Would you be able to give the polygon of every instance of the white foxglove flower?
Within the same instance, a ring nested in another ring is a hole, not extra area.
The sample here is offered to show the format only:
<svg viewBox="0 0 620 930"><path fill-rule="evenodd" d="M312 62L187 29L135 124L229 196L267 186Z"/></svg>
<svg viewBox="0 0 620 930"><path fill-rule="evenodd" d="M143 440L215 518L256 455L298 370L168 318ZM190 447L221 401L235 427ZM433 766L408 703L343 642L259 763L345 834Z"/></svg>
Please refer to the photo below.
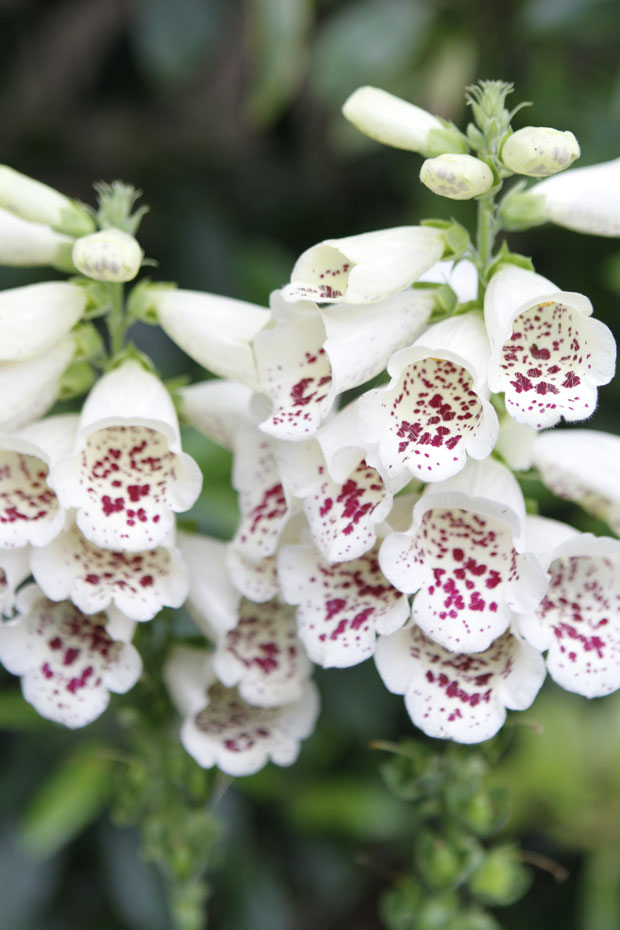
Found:
<svg viewBox="0 0 620 930"><path fill-rule="evenodd" d="M280 588L277 572L277 561L275 555L256 560L247 557L243 550L230 545L227 551L226 564L230 578L237 592L254 602L261 603L271 600L278 595Z"/></svg>
<svg viewBox="0 0 620 930"><path fill-rule="evenodd" d="M489 347L481 317L477 312L454 317L429 327L412 345L394 354L387 365L391 380L387 386L366 393L359 402L359 430L361 438L378 447L376 455L367 455L367 461L381 470L396 489L402 488L412 477L427 482L444 480L464 467L468 455L480 460L490 454L498 435L497 416L489 401L486 374Z"/></svg>
<svg viewBox="0 0 620 930"><path fill-rule="evenodd" d="M69 599L84 613L91 614L107 609L113 605L131 620L144 621L152 619L164 607L180 607L186 599L189 588L189 572L177 549L169 545L141 552L126 552L100 548L85 538L76 526L71 527L44 547L32 550L31 565L33 576L46 595L54 601Z"/></svg>
<svg viewBox="0 0 620 930"><path fill-rule="evenodd" d="M164 545L174 527L174 512L189 510L199 494L202 478L199 468L192 458L182 452L176 414L170 397L163 384L136 361L128 360L102 377L93 388L82 409L74 454L58 461L52 469L50 480L62 505L77 508L76 523L89 541L103 548L138 552Z"/></svg>
<svg viewBox="0 0 620 930"><path fill-rule="evenodd" d="M74 265L82 274L97 281L121 283L133 280L139 272L144 254L136 239L131 235L119 229L108 228L77 239L73 248L72 257Z"/></svg>
<svg viewBox="0 0 620 930"><path fill-rule="evenodd" d="M432 291L413 291L408 289L379 303L366 305L338 304L319 309L311 301L286 306L279 291L272 295L271 305L276 323L259 333L254 343L260 389L272 399L273 411L259 426L263 431L280 439L303 440L313 435L328 416L338 395L367 381L382 372L391 354L412 341L428 320L434 303ZM255 413L261 414L260 405L255 404Z"/></svg>
<svg viewBox="0 0 620 930"><path fill-rule="evenodd" d="M417 106L378 88L364 86L356 90L343 105L342 113L357 129L374 140L390 146L415 152L428 156L446 152L466 152L468 148L467 140L456 128Z"/></svg>
<svg viewBox="0 0 620 930"><path fill-rule="evenodd" d="M186 607L198 627L209 638L216 638L234 628L238 621L241 595L229 577L227 566L227 544L220 540L203 535L179 532L177 538L178 547L190 571L190 585Z"/></svg>
<svg viewBox="0 0 620 930"><path fill-rule="evenodd" d="M545 572L532 554L524 552L525 506L519 486L509 470L491 458L479 463L470 462L459 475L442 483L430 485L413 508L413 523L407 531L387 536L381 547L379 561L384 574L397 589L408 594L418 592L413 602L412 617L427 636L448 650L469 653L482 652L509 627L512 610L524 612L536 606L544 595L547 584Z"/></svg>
<svg viewBox="0 0 620 930"><path fill-rule="evenodd" d="M380 638L375 653L375 661L380 675L390 692L405 695L405 704L412 722L429 736L449 739L468 744L484 741L494 736L505 722L507 709L523 710L530 706L544 681L545 665L539 652L507 631L482 652L465 654L448 651L426 636L418 626L410 625L390 636Z"/></svg>
<svg viewBox="0 0 620 930"><path fill-rule="evenodd" d="M338 239L328 239L306 250L296 262L291 275L291 283L282 290L282 297L293 302L306 300L328 303L344 302L350 304L362 304L376 302L393 295L409 286L442 257L445 245L442 231L433 227L407 226L376 231Z"/></svg>
<svg viewBox="0 0 620 930"><path fill-rule="evenodd" d="M8 615L12 613L15 602L17 587L30 576L30 552L28 547L6 550L0 550L0 614Z"/></svg>
<svg viewBox="0 0 620 930"><path fill-rule="evenodd" d="M50 350L65 336L83 315L88 299L85 289L71 283L58 281L39 283L17 288L8 289L0 292L0 361L19 361L32 358Z"/></svg>
<svg viewBox="0 0 620 930"><path fill-rule="evenodd" d="M508 137L501 150L501 158L506 167L515 173L538 178L550 176L566 169L580 156L580 147L573 133L569 131L561 131L547 127L533 127L529 126L516 131Z"/></svg>
<svg viewBox="0 0 620 930"><path fill-rule="evenodd" d="M143 293L148 304L156 314L162 328L171 339L193 359L205 368L224 378L230 378L256 389L257 378L252 346L252 341L270 320L270 311L247 302L211 294L153 285L143 289Z"/></svg>
<svg viewBox="0 0 620 930"><path fill-rule="evenodd" d="M534 444L532 457L534 465L538 470L544 483L558 496L576 502L588 512L605 521L620 535L620 436L593 430L559 430L538 435Z"/></svg>
<svg viewBox="0 0 620 930"><path fill-rule="evenodd" d="M99 717L109 703L109 692L125 693L136 683L141 671L140 657L134 647L127 642L116 642L106 627L108 619L104 612L86 617L71 601L56 603L46 598L36 585L30 585L18 593L17 604L18 617L0 627L0 660L11 673L21 676L23 696L44 717L72 728L84 726Z"/></svg>
<svg viewBox="0 0 620 930"><path fill-rule="evenodd" d="M56 190L5 165L0 165L0 207L26 220L53 227L61 232L74 236L83 236L95 230L95 223L84 206L70 199Z"/></svg>
<svg viewBox="0 0 620 930"><path fill-rule="evenodd" d="M47 351L31 359L20 361L0 362L0 397L2 397L2 408L0 412L0 429L5 433L13 432L43 416L54 404L59 396L62 376L73 360L76 350L76 344L72 335L67 335Z"/></svg>
<svg viewBox="0 0 620 930"><path fill-rule="evenodd" d="M612 237L620 237L620 157L611 161L590 166L570 169L566 172L538 183L528 190L523 196L538 202L540 216L560 226L582 233Z"/></svg>
<svg viewBox="0 0 620 930"><path fill-rule="evenodd" d="M378 633L390 633L402 626L408 618L409 608L407 599L386 580L379 567L376 547L353 561L329 564L312 546L284 546L278 556L278 571L283 597L288 603L298 605L297 620L300 638L311 660L324 667L348 667L364 661L373 654Z"/></svg>
<svg viewBox="0 0 620 930"><path fill-rule="evenodd" d="M493 173L487 164L481 160L473 156L465 154L443 154L433 158L425 160L420 171L420 179L424 185L437 195L456 200L465 200L480 196L488 192L494 183Z"/></svg>
<svg viewBox="0 0 620 930"><path fill-rule="evenodd" d="M71 255L75 239L58 232L43 224L26 220L0 207L0 265L31 267L49 265L63 271L74 271Z"/></svg>
<svg viewBox="0 0 620 930"><path fill-rule="evenodd" d="M532 465L534 447L538 433L534 428L518 422L506 413L500 420L500 429L495 451L500 454L507 465L514 470L528 470Z"/></svg>
<svg viewBox="0 0 620 930"><path fill-rule="evenodd" d="M551 677L562 687L591 698L603 696L620 688L620 540L581 534L560 522L531 516L528 520L529 545L544 558L550 575L549 589L537 609L517 619L519 629L528 641L541 652L547 650L546 664Z"/></svg>
<svg viewBox="0 0 620 930"><path fill-rule="evenodd" d="M28 544L35 546L45 546L63 530L65 523L65 513L59 505L56 495L48 483L49 469L54 462L72 450L78 423L78 415L66 414L39 421L11 435L0 435L0 548L22 547Z"/></svg>
<svg viewBox="0 0 620 930"><path fill-rule="evenodd" d="M507 263L492 277L485 296L485 320L491 346L489 366L489 386L492 392L505 392L506 409L518 422L540 429L555 425L563 417L568 421L584 419L593 413L597 402L597 387L610 381L614 374L616 351L613 335L605 325L591 317L591 302L582 294L558 291L552 282L528 270Z"/></svg>
<svg viewBox="0 0 620 930"><path fill-rule="evenodd" d="M227 687L238 687L240 697L249 704L264 707L276 707L299 700L313 669L298 638L295 616L295 609L276 600L260 604L243 599L240 604L238 622L235 628L220 636L213 657L213 669L220 681Z"/></svg>
<svg viewBox="0 0 620 930"><path fill-rule="evenodd" d="M181 742L187 751L203 768L217 767L233 777L253 774L265 766L269 760L281 766L291 765L299 754L300 742L313 731L319 708L318 691L312 682L306 681L300 699L279 707L259 707L248 704L239 695L236 689L229 689L214 681L210 658L203 650L174 647L164 668L164 678L172 697L184 719L180 734Z"/></svg>
<svg viewBox="0 0 620 930"><path fill-rule="evenodd" d="M250 411L251 389L235 381L214 379L180 387L177 392L180 399L180 412L183 419L214 442L229 450L233 449L236 432L240 427L252 422Z"/></svg>

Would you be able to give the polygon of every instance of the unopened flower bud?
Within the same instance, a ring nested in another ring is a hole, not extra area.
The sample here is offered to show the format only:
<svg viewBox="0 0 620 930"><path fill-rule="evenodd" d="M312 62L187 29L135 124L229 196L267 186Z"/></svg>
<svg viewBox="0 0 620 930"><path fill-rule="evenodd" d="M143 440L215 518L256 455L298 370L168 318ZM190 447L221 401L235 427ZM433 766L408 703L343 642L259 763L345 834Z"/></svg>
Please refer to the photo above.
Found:
<svg viewBox="0 0 620 930"><path fill-rule="evenodd" d="M46 185L16 171L5 165L0 165L0 207L24 219L50 226L54 229L72 236L82 236L95 230L95 224L85 207Z"/></svg>
<svg viewBox="0 0 620 930"><path fill-rule="evenodd" d="M580 155L580 147L573 133L569 131L561 131L546 127L525 127L510 135L503 146L501 154L502 160L508 169L516 173L532 177L546 177L568 168Z"/></svg>
<svg viewBox="0 0 620 930"><path fill-rule="evenodd" d="M74 240L70 237L55 231L50 226L26 220L0 207L0 265L27 267L50 265L62 271L75 271L71 256Z"/></svg>
<svg viewBox="0 0 620 930"><path fill-rule="evenodd" d="M417 106L378 88L366 86L358 89L347 99L342 110L344 116L360 131L374 140L390 146L431 156L446 152L467 152L468 142L458 129Z"/></svg>
<svg viewBox="0 0 620 930"><path fill-rule="evenodd" d="M420 180L431 190L438 195L457 200L465 200L479 196L487 192L493 185L493 174L487 164L476 157L464 154L444 154L434 158L428 159L423 163L420 173Z"/></svg>
<svg viewBox="0 0 620 930"><path fill-rule="evenodd" d="M141 266L143 255L142 250L134 237L118 229L106 229L81 238L76 241L73 251L73 261L77 269L83 274L95 280L107 282L126 282L135 278Z"/></svg>

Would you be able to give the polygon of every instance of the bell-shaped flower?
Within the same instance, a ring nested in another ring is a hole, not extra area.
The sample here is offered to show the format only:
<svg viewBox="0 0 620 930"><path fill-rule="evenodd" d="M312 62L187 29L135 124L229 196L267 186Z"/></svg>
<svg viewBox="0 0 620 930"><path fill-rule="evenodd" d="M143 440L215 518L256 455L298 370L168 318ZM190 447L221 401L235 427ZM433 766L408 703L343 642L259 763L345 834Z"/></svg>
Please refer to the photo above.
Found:
<svg viewBox="0 0 620 930"><path fill-rule="evenodd" d="M38 421L11 435L0 435L0 548L22 547L28 544L35 546L45 546L63 530L65 523L65 514L48 482L49 471L54 462L72 450L79 418L74 414L65 414Z"/></svg>
<svg viewBox="0 0 620 930"><path fill-rule="evenodd" d="M287 306L281 299L282 292L275 292L271 300L275 323L261 332L255 340L254 345L261 391L270 397L274 408L259 426L266 433L285 440L303 440L313 435L328 416L338 395L364 383L382 372L391 354L412 341L425 325L433 308L434 298L432 291L416 291L408 289L379 303L366 305L340 304L319 309L311 301ZM256 414L262 413L260 403L254 403Z"/></svg>
<svg viewBox="0 0 620 930"><path fill-rule="evenodd" d="M280 587L277 572L277 560L276 555L266 557L257 560L249 558L244 551L231 544L228 548L227 553L226 564L231 581L238 592L253 602L262 603L271 600L279 593Z"/></svg>
<svg viewBox="0 0 620 930"><path fill-rule="evenodd" d="M252 345L252 341L270 320L270 312L253 304L231 298L195 291L182 290L154 284L139 288L139 300L145 309L153 313L168 336L195 361L218 376L235 380L253 388L257 388L257 377Z"/></svg>
<svg viewBox="0 0 620 930"><path fill-rule="evenodd" d="M520 196L536 203L542 221L549 220L555 224L581 233L612 237L620 237L620 157L610 161L586 167L573 168L561 174L541 181Z"/></svg>
<svg viewBox="0 0 620 930"><path fill-rule="evenodd" d="M593 414L597 401L597 387L610 381L614 374L616 351L613 335L605 325L591 317L591 302L582 294L558 291L554 284L541 276L512 264L505 264L492 278L486 291L484 314L491 347L488 378L491 392L505 392L506 409L518 422L540 429L555 425L563 416L568 422L583 419Z"/></svg>
<svg viewBox="0 0 620 930"><path fill-rule="evenodd" d="M479 158L465 154L443 154L433 158L425 160L420 171L420 179L424 185L437 195L456 200L465 200L480 196L488 192L494 183L493 173L487 164Z"/></svg>
<svg viewBox="0 0 620 930"><path fill-rule="evenodd" d="M31 560L32 574L44 593L54 601L69 599L84 613L90 614L114 607L132 620L145 621L152 619L163 607L180 607L186 599L189 588L189 572L177 549L170 545L140 552L127 552L100 548L85 538L78 528L74 525L45 546L32 551Z"/></svg>
<svg viewBox="0 0 620 930"><path fill-rule="evenodd" d="M540 651L548 650L546 664L551 677L562 687L591 698L606 695L620 688L620 540L583 534L557 521L531 516L528 520L528 543L544 560L550 576L548 591L538 607L518 620L519 629L528 641Z"/></svg>
<svg viewBox="0 0 620 930"><path fill-rule="evenodd" d="M51 266L63 271L75 271L71 257L74 239L38 222L32 222L15 215L0 207L0 265L16 266L20 267Z"/></svg>
<svg viewBox="0 0 620 930"><path fill-rule="evenodd" d="M281 766L292 765L299 753L301 740L309 736L314 728L319 709L318 691L311 681L305 682L300 699L279 707L259 707L246 703L235 689L230 689L215 681L209 654L202 650L177 646L172 651L164 667L164 678L172 698L184 720L181 728L180 739L187 752L204 768L216 767L233 776L245 776L259 771L270 760Z"/></svg>
<svg viewBox="0 0 620 930"><path fill-rule="evenodd" d="M71 601L55 602L48 599L36 585L30 585L19 592L17 600L17 618L0 626L0 660L11 673L20 676L24 698L44 717L72 728L84 726L99 717L109 704L109 692L125 693L136 683L141 671L141 660L135 648L126 641L117 641L112 637L105 612L86 616ZM125 638L129 636L132 624L126 620Z"/></svg>
<svg viewBox="0 0 620 930"><path fill-rule="evenodd" d="M380 301L408 287L443 256L445 245L442 230L433 227L405 226L370 232L339 239L328 239L306 250L298 259L291 274L291 282L281 292L284 299L295 302L308 300L323 303L365 304Z"/></svg>
<svg viewBox="0 0 620 930"><path fill-rule="evenodd" d="M76 522L83 534L94 544L103 548L138 552L164 545L174 527L174 512L189 510L199 494L202 478L199 468L192 458L182 452L176 413L170 397L163 384L134 360L128 360L102 377L93 388L82 409L74 453L57 462L52 469L50 480L63 507L77 508Z"/></svg>
<svg viewBox="0 0 620 930"><path fill-rule="evenodd" d="M532 554L525 551L525 506L519 486L509 470L494 460L488 459L480 463L470 462L459 475L442 483L429 486L414 506L412 525L406 532L394 533L386 538L380 550L380 563L383 573L397 589L408 594L418 592L413 602L412 617L425 634L448 650L469 653L482 652L509 627L512 611L524 612L535 607L543 597L547 584L545 572Z"/></svg>
<svg viewBox="0 0 620 930"><path fill-rule="evenodd" d="M381 143L401 149L417 152L426 156L437 155L443 152L465 152L469 149L467 139L452 125L415 105L378 88L365 86L357 89L347 100L343 106L342 113L360 132Z"/></svg>
<svg viewBox="0 0 620 930"><path fill-rule="evenodd" d="M299 636L311 660L324 667L348 667L364 661L373 654L378 633L391 633L406 622L409 612L408 600L389 583L380 570L376 547L353 561L331 564L322 558L319 552L312 546L284 546L278 556L278 571L283 599L289 603L298 605L297 618Z"/></svg>
<svg viewBox="0 0 620 930"><path fill-rule="evenodd" d="M14 607L17 589L30 575L30 552L28 546L18 549L0 550L0 615L10 616Z"/></svg>
<svg viewBox="0 0 620 930"><path fill-rule="evenodd" d="M121 283L133 280L139 272L143 258L143 252L136 239L126 232L113 228L107 228L90 234L77 239L73 248L72 257L75 267L84 275L97 281Z"/></svg>
<svg viewBox="0 0 620 930"><path fill-rule="evenodd" d="M476 653L457 653L444 649L413 623L392 635L380 638L375 653L375 661L381 678L390 692L405 695L405 705L412 722L429 736L469 744L484 741L494 736L506 721L506 709L523 710L531 705L545 678L545 666L541 654L527 643L508 632L496 639L486 650Z"/></svg>
<svg viewBox="0 0 620 930"><path fill-rule="evenodd" d="M533 463L544 483L557 496L578 503L584 510L605 521L620 536L620 436L594 430L558 430L537 436L533 449Z"/></svg>
<svg viewBox="0 0 620 930"><path fill-rule="evenodd" d="M76 353L76 342L70 333L59 341L47 351L34 357L21 361L0 362L0 397L2 397L2 408L0 412L0 430L6 433L13 432L43 416L55 403L60 393L62 376L71 363Z"/></svg>
<svg viewBox="0 0 620 930"><path fill-rule="evenodd" d="M506 139L501 151L501 160L510 171L527 176L539 178L553 175L566 169L580 156L580 147L573 133L569 131L561 131L547 127L537 127L527 126L513 133Z"/></svg>
<svg viewBox="0 0 620 930"><path fill-rule="evenodd" d="M241 427L253 421L250 412L250 403L253 393L250 388L235 381L214 379L180 387L177 392L180 402L179 408L182 419L216 443L232 451L237 430Z"/></svg>
<svg viewBox="0 0 620 930"><path fill-rule="evenodd" d="M207 638L214 639L233 629L238 621L241 596L229 576L227 565L227 544L220 540L200 534L179 532L177 538L178 547L189 569L190 575L190 582L186 608L199 628Z"/></svg>
<svg viewBox="0 0 620 930"><path fill-rule="evenodd" d="M512 470L526 471L532 466L534 445L539 434L534 428L518 422L509 415L505 413L500 419L500 428L499 435L495 450Z"/></svg>
<svg viewBox="0 0 620 930"><path fill-rule="evenodd" d="M469 455L480 460L490 454L498 435L497 415L489 401L486 374L489 346L480 314L475 312L447 319L428 328L411 346L394 354L387 365L391 380L388 385L366 393L359 402L359 435L370 444L376 444L377 452L367 456L368 463L377 466L396 489L401 489L412 477L427 482L444 480L462 469Z"/></svg>
<svg viewBox="0 0 620 930"><path fill-rule="evenodd" d="M40 283L0 291L0 362L29 359L52 349L71 329L83 315L88 299L85 289L71 283L58 281Z"/></svg>
<svg viewBox="0 0 620 930"><path fill-rule="evenodd" d="M26 220L45 225L72 236L83 236L95 230L95 223L88 211L83 205L69 198L52 188L13 169L6 165L0 165L0 207Z"/></svg>

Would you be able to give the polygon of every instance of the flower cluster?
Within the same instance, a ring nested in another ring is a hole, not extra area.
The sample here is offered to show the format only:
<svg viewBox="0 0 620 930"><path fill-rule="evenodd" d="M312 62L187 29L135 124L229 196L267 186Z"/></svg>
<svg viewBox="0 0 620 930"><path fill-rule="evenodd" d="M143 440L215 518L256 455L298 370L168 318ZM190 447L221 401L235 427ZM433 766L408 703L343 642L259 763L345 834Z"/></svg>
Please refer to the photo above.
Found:
<svg viewBox="0 0 620 930"><path fill-rule="evenodd" d="M620 528L619 439L602 433L548 428L590 417L615 365L615 341L583 295L562 290L504 247L493 254L494 233L552 204L553 178L508 194L497 211L493 197L513 172L540 179L567 168L580 152L573 134L535 126L513 133L504 103L508 87L489 83L471 91L474 120L466 133L375 88L362 88L345 104L345 115L371 138L427 155L420 179L443 197L478 200L480 235L475 244L458 224L432 222L325 240L304 252L268 307L148 282L137 285L124 307L121 283L134 279L142 260L131 191L121 185L103 189L97 215L9 169L0 169L0 262L51 265L74 274L72 279L17 288L0 293L0 591L2 598L0 661L21 678L24 695L44 716L73 728L91 722L106 708L110 691L125 692L137 682L142 662L131 640L137 623L152 622L163 608L186 607L205 643L172 642L162 675L182 718L180 739L199 764L243 776L271 761L290 765L318 717L318 692L311 680L313 666L348 667L372 658L387 689L403 696L410 718L427 734L469 743L493 737L511 710L529 707L548 672L563 687L593 697L620 688L620 543L528 513L514 470L535 468L551 490ZM127 327L135 318L159 325L187 354L216 377L177 389L178 408L184 421L232 452L241 518L230 543L176 529L176 513L188 512L201 492L201 469L182 449L177 412L168 391L138 350L124 345ZM46 415L57 398L84 393L84 376L95 382L78 413ZM103 353L89 318L107 315L109 354ZM606 224L590 216L583 230L609 234Z"/></svg>

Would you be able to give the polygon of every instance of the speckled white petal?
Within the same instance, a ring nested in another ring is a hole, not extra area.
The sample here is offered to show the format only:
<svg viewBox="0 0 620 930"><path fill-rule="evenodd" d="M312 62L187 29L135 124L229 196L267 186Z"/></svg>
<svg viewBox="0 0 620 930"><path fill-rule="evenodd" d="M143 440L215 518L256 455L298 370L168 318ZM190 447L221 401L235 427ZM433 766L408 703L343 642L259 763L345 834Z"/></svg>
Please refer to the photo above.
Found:
<svg viewBox="0 0 620 930"><path fill-rule="evenodd" d="M86 614L104 610L113 604L126 616L137 621L151 620L164 607L180 607L186 599L189 588L189 571L178 550L171 545L141 552L126 552L99 548L85 538L76 526L71 527L44 547L32 551L31 565L34 578L48 597L56 601L69 599Z"/></svg>
<svg viewBox="0 0 620 930"><path fill-rule="evenodd" d="M22 287L9 289L0 292L0 361L18 361L28 359L48 351L71 330L81 317L88 301L88 296L85 289L68 282L57 281L38 283Z"/></svg>
<svg viewBox="0 0 620 930"><path fill-rule="evenodd" d="M593 414L597 401L597 386L610 382L615 370L616 347L612 333L604 324L591 318L592 307L588 299L580 294L559 291L551 282L539 275L513 265L505 265L492 278L485 295L485 318L491 346L488 375L490 391L505 392L506 409L518 422L540 429L555 425L562 417L568 421L584 419Z"/></svg>
<svg viewBox="0 0 620 930"><path fill-rule="evenodd" d="M432 227L407 226L377 231L339 239L328 239L310 248L300 256L292 271L291 282L282 292L286 300L313 300L324 303L346 302L354 304L370 303L384 299L406 288L441 258L444 250L443 233Z"/></svg>
<svg viewBox="0 0 620 930"><path fill-rule="evenodd" d="M205 368L222 377L232 379L257 388L255 366L251 342L270 320L270 311L250 303L226 297L201 292L152 286L148 291L148 297L158 316L160 324L169 337L191 357Z"/></svg>
<svg viewBox="0 0 620 930"><path fill-rule="evenodd" d="M48 351L31 359L9 362L0 362L0 395L2 399L2 408L0 412L0 429L7 433L17 430L43 416L54 404L58 398L60 390L60 379L70 364L75 354L75 343L72 336L68 335L62 339Z"/></svg>
<svg viewBox="0 0 620 930"><path fill-rule="evenodd" d="M313 683L308 681L299 700L277 708L255 707L244 702L235 691L216 684L208 692L208 705L200 712L186 719L181 729L181 741L185 748L202 767L218 766L221 770L233 776L241 776L253 774L265 766L269 760L281 766L292 765L299 753L301 740L309 736L314 727L319 708L318 692Z"/></svg>
<svg viewBox="0 0 620 930"><path fill-rule="evenodd" d="M238 611L240 596L229 575L227 564L227 544L220 540L203 535L178 532L177 543L180 551L190 570L190 583L189 594L186 606L199 628L210 638L224 633L233 628L238 620Z"/></svg>
<svg viewBox="0 0 620 930"><path fill-rule="evenodd" d="M250 410L251 389L235 381L214 379L179 388L178 393L180 400L180 412L183 419L214 442L228 449L232 449L237 429L251 421Z"/></svg>
<svg viewBox="0 0 620 930"><path fill-rule="evenodd" d="M17 587L30 576L30 551L28 546L22 548L6 550L0 550L0 614L10 615L14 607Z"/></svg>
<svg viewBox="0 0 620 930"><path fill-rule="evenodd" d="M213 668L220 681L227 687L237 686L241 697L249 704L264 707L277 707L297 700L301 697L304 685L311 673L312 667L298 638L294 608L275 600L261 604L256 604L244 599L240 606L238 623L235 628L220 637L213 658Z"/></svg>
<svg viewBox="0 0 620 930"><path fill-rule="evenodd" d="M297 619L300 637L311 660L325 667L345 667L360 663L373 654L377 633L391 632L406 622L409 612L408 599L390 585L380 571L376 548L353 561L331 565L322 559L314 548L301 546L284 546L278 556L278 570L284 601L298 605Z"/></svg>
<svg viewBox="0 0 620 930"><path fill-rule="evenodd" d="M412 625L387 637L380 637L374 658L379 672L389 691L405 695L405 703L412 722L430 736L450 739L463 743L477 743L491 738L504 724L507 709L523 710L530 706L542 684L545 676L544 662L538 652L509 632L495 640L487 650L476 654L460 654L447 651L425 636L418 627Z"/></svg>
<svg viewBox="0 0 620 930"><path fill-rule="evenodd" d="M46 598L37 586L31 585L19 592L17 603L18 617L0 628L0 659L8 670L22 677L22 690L25 698L42 716L72 728L81 727L93 721L106 709L109 699L109 691L124 693L136 683L141 671L141 660L135 648L128 643L114 641L106 629L107 617L105 613L86 616L69 601L55 603Z"/></svg>
<svg viewBox="0 0 620 930"><path fill-rule="evenodd" d="M380 468L397 487L414 476L426 482L444 480L462 469L469 455L479 460L489 455L496 441L499 427L496 414L488 399L485 372L489 349L484 326L479 314L472 313L452 318L432 326L410 347L397 352L390 360L388 368L392 380L387 386L368 392L358 403L360 436L369 444L377 444L377 453L367 456L368 463Z"/></svg>
<svg viewBox="0 0 620 930"><path fill-rule="evenodd" d="M558 496L576 502L590 513L606 521L620 536L620 436L593 430L556 430L538 435L533 450L533 464L538 470L544 483Z"/></svg>
<svg viewBox="0 0 620 930"><path fill-rule="evenodd" d="M543 212L550 221L565 228L587 234L615 237L620 236L620 158L586 167L574 168L540 182L529 189L526 193L543 198Z"/></svg>
<svg viewBox="0 0 620 930"><path fill-rule="evenodd" d="M275 597L279 591L279 583L277 573L276 555L255 560L246 557L243 552L230 545L227 552L227 566L230 578L237 592L257 603L262 603Z"/></svg>

